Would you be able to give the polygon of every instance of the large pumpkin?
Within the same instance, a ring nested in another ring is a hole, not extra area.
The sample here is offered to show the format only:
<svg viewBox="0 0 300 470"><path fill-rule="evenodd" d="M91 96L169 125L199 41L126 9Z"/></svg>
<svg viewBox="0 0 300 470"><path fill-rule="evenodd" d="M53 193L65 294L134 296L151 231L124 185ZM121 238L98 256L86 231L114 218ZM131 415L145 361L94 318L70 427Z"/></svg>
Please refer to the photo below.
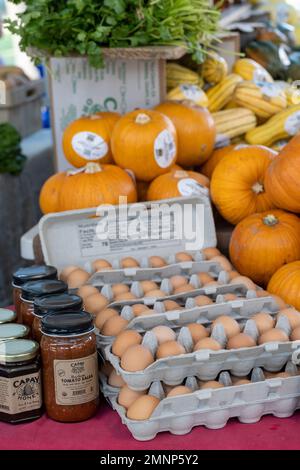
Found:
<svg viewBox="0 0 300 470"><path fill-rule="evenodd" d="M96 163L88 163L82 172L68 172L66 176L60 191L59 206L59 210L62 211L82 209L90 207L96 207L102 204L119 204L119 196L126 196L128 203L136 202L137 198L136 189L135 185L130 175L120 168L114 165L100 165Z"/></svg>
<svg viewBox="0 0 300 470"><path fill-rule="evenodd" d="M148 182L137 180L136 183L137 192L138 200L139 202L143 202L148 200L147 197L147 193L149 188L150 182ZM180 170L181 172L182 168L180 166L175 164L169 170L169 172L172 171Z"/></svg>
<svg viewBox="0 0 300 470"><path fill-rule="evenodd" d="M209 158L206 162L201 168L201 172L206 176L211 179L214 170L217 165L224 157L226 155L232 151L235 147L235 145L229 145L224 147L216 149Z"/></svg>
<svg viewBox="0 0 300 470"><path fill-rule="evenodd" d="M150 181L161 174L168 172L169 168L175 163L177 155L177 136L175 128L171 120L166 116L157 111L151 110L137 110L123 116L117 123L113 130L112 139L112 150L115 162L122 168L129 169L133 171L137 179L143 181Z"/></svg>
<svg viewBox="0 0 300 470"><path fill-rule="evenodd" d="M180 103L168 101L158 105L155 109L161 112L170 118L173 122L177 131L178 139L178 152L177 163L184 167L188 167L196 165L200 165L208 159L212 152L215 144L216 130L214 121L210 113L206 108L200 107L191 102L185 101Z"/></svg>
<svg viewBox="0 0 300 470"><path fill-rule="evenodd" d="M89 116L84 116L70 123L65 130L63 136L63 150L66 158L72 165L79 168L85 165L89 162L95 162L108 163L112 162L112 157L110 145L112 131L116 123L120 118L119 113L107 112L102 112Z"/></svg>
<svg viewBox="0 0 300 470"><path fill-rule="evenodd" d="M273 275L269 283L267 288L270 293L280 296L286 303L293 306L298 310L300 310L300 261L296 261L291 263L290 263L283 266Z"/></svg>
<svg viewBox="0 0 300 470"><path fill-rule="evenodd" d="M66 176L65 172L61 172L54 175L49 178L44 184L41 190L39 200L40 207L43 214L57 212L60 210L59 201L60 194L62 186L65 180Z"/></svg>
<svg viewBox="0 0 300 470"><path fill-rule="evenodd" d="M273 161L266 174L265 183L266 189L272 201L276 206L293 212L300 213L300 134L298 134L282 149L280 153Z"/></svg>
<svg viewBox="0 0 300 470"><path fill-rule="evenodd" d="M231 260L238 272L245 276L249 277L258 284L265 286L278 268L287 263L300 259L300 219L295 215L279 210L272 210L270 211L251 215L240 222L235 228L232 235L230 243L230 254Z"/></svg>
<svg viewBox="0 0 300 470"><path fill-rule="evenodd" d="M231 152L217 165L213 173L211 183L211 193L213 201L221 215L232 224L236 224L248 216L254 213L263 212L275 207L269 196L265 191L264 184L266 172L273 158L277 155L274 151L262 146L247 146Z"/></svg>
<svg viewBox="0 0 300 470"><path fill-rule="evenodd" d="M151 183L147 193L147 200L156 200L172 198L184 196L191 196L201 194L207 191L203 188L209 188L209 179L205 176L197 172L180 170L175 170L158 177Z"/></svg>

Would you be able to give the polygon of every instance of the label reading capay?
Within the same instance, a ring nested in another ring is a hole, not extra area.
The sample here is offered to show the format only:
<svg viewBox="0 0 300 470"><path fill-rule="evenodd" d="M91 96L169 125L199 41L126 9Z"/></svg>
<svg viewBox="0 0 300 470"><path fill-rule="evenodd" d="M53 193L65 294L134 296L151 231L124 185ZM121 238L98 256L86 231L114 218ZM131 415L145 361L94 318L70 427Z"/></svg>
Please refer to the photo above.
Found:
<svg viewBox="0 0 300 470"><path fill-rule="evenodd" d="M12 378L0 377L0 412L11 414L17 414L31 411L36 409L40 409L42 405L41 378L40 372Z"/></svg>

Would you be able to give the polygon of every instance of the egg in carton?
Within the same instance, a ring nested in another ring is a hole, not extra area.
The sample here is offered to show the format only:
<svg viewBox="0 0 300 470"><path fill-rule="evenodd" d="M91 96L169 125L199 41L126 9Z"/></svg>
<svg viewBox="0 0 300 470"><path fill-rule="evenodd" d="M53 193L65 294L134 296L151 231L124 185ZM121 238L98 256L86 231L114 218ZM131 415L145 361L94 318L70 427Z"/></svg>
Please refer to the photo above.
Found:
<svg viewBox="0 0 300 470"><path fill-rule="evenodd" d="M104 356L113 366L130 388L137 390L145 390L153 381L160 380L170 385L179 385L185 377L193 375L202 380L213 380L223 370L230 370L235 376L245 376L255 367L261 366L272 372L280 370L293 354L298 354L300 349L300 338L294 341L289 340L293 327L292 323L287 314L280 312L276 320L267 314L260 314L259 321L254 317L241 324L243 329L233 318L222 316L216 319L208 332L203 325L197 325L197 328L183 327L178 330L173 330L168 327L162 326L157 327L141 336L138 332L130 330L125 333L135 337L130 347L126 344L120 348L120 334L112 345L104 348ZM170 336L164 341L160 340L156 329L164 329L169 330L165 334ZM262 320L261 315L267 317Z"/></svg>

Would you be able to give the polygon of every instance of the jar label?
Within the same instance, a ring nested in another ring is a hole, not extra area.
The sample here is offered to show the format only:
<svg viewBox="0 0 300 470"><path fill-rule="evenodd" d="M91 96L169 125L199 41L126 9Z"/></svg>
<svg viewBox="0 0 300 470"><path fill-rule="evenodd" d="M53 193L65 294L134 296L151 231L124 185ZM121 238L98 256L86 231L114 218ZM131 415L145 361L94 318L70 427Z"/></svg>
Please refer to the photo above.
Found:
<svg viewBox="0 0 300 470"><path fill-rule="evenodd" d="M85 403L94 400L98 397L99 391L97 371L97 352L87 357L69 360L54 360L55 399L58 405L76 405Z"/></svg>
<svg viewBox="0 0 300 470"><path fill-rule="evenodd" d="M285 122L285 129L288 135L296 135L297 133L300 129L300 111L297 111L288 117Z"/></svg>
<svg viewBox="0 0 300 470"><path fill-rule="evenodd" d="M72 140L72 146L75 152L81 157L88 161L93 160L98 160L105 157L108 152L108 146L104 139L99 135L95 133L91 132L82 132L75 134Z"/></svg>
<svg viewBox="0 0 300 470"><path fill-rule="evenodd" d="M208 195L208 189L195 180L191 178L184 178L179 181L177 185L178 190L181 195L187 197Z"/></svg>
<svg viewBox="0 0 300 470"><path fill-rule="evenodd" d="M154 145L154 156L158 166L162 168L166 168L170 166L176 154L176 144L173 136L168 130L164 130L156 137Z"/></svg>
<svg viewBox="0 0 300 470"><path fill-rule="evenodd" d="M41 408L42 404L41 377L41 372L11 378L0 377L0 412L10 414L16 414L30 411Z"/></svg>

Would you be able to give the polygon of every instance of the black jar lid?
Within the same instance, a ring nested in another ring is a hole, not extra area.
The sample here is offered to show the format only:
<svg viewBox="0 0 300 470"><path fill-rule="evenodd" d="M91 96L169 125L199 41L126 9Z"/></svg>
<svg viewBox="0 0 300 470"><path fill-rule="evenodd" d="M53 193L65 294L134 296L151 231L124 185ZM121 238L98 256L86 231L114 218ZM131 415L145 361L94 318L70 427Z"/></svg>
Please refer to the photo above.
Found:
<svg viewBox="0 0 300 470"><path fill-rule="evenodd" d="M57 294L49 296L37 297L34 301L34 314L39 317L42 317L50 312L63 311L68 310L77 311L82 309L83 303L82 298L74 294L62 293L64 294Z"/></svg>
<svg viewBox="0 0 300 470"><path fill-rule="evenodd" d="M57 279L57 272L56 268L52 266L42 265L35 265L28 267L23 267L17 270L13 275L13 283L16 287L20 287L24 284L30 281L36 281L44 279Z"/></svg>
<svg viewBox="0 0 300 470"><path fill-rule="evenodd" d="M65 293L69 289L66 283L62 281L48 279L50 280L32 281L27 283L22 286L22 291L21 296L23 300L33 301L37 297L47 296L57 294Z"/></svg>
<svg viewBox="0 0 300 470"><path fill-rule="evenodd" d="M83 311L65 311L61 312L54 312L47 315L42 318L41 323L41 329L42 333L47 335L64 336L78 335L86 333L94 329L93 319L92 315L87 312Z"/></svg>

